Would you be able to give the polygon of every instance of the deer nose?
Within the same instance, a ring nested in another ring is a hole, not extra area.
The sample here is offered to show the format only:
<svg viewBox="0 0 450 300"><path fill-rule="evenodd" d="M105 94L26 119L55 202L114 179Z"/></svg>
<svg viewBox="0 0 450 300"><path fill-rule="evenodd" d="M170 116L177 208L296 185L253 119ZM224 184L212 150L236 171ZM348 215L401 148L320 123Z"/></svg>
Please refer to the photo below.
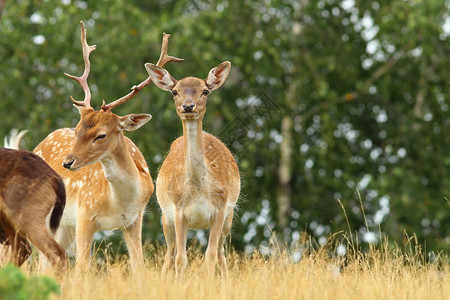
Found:
<svg viewBox="0 0 450 300"><path fill-rule="evenodd" d="M72 159L68 161L64 161L63 163L63 167L67 169L70 169L74 162L74 159Z"/></svg>
<svg viewBox="0 0 450 300"><path fill-rule="evenodd" d="M190 103L192 104L186 104L188 105L184 104L182 105L183 111L183 112L188 113L188 112L192 112L195 105L196 104Z"/></svg>

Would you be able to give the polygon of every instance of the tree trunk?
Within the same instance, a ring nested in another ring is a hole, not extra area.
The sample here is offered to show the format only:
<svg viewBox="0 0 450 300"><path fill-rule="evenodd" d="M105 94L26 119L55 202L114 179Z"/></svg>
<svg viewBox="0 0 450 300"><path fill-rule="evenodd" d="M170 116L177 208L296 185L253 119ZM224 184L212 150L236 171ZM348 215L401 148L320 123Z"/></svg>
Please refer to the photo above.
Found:
<svg viewBox="0 0 450 300"><path fill-rule="evenodd" d="M281 133L283 137L280 147L280 162L278 170L279 179L280 187L278 198L278 227L282 230L288 225L289 217L289 211L291 204L291 190L290 183L292 176L292 133L293 121L291 115L285 115L282 120Z"/></svg>
<svg viewBox="0 0 450 300"><path fill-rule="evenodd" d="M285 243L284 229L288 226L289 218L289 213L291 206L291 202L292 192L291 188L292 170L293 158L292 160L293 150L293 112L295 111L296 101L296 95L297 87L296 74L289 74L290 80L286 97L286 106L288 109L282 119L281 132L283 139L280 146L280 158L278 171L279 181L279 189L277 201L278 203L278 222L277 226L278 230L277 233L278 247L284 247ZM303 8L307 5L308 0L301 0L294 5L294 16L295 20L292 27L292 40L294 41L301 35L303 27L300 21Z"/></svg>

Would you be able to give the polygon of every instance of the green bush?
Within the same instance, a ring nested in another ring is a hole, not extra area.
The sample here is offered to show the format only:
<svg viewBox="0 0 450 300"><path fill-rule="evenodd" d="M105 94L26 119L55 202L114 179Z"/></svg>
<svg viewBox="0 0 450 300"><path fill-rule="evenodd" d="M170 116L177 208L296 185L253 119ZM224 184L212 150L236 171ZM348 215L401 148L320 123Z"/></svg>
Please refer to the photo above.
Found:
<svg viewBox="0 0 450 300"><path fill-rule="evenodd" d="M0 300L41 300L48 299L52 293L60 294L60 289L58 283L53 278L46 276L32 276L28 278L21 270L12 264L9 264L0 269Z"/></svg>

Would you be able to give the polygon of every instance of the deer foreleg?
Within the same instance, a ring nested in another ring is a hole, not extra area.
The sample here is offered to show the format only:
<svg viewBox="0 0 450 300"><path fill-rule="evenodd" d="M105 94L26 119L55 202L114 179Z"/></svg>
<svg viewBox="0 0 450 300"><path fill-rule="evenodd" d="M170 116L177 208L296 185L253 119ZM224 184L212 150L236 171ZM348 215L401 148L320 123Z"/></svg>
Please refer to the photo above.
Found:
<svg viewBox="0 0 450 300"><path fill-rule="evenodd" d="M177 279L181 280L185 269L187 264L186 246L188 229L187 222L185 218L183 213L183 209L177 207L175 210L175 222L176 242L176 246L177 250L175 266Z"/></svg>
<svg viewBox="0 0 450 300"><path fill-rule="evenodd" d="M143 211L138 216L135 222L128 227L123 231L125 241L129 252L130 258L130 263L133 270L135 271L139 268L144 266L143 252L142 247L142 231Z"/></svg>
<svg viewBox="0 0 450 300"><path fill-rule="evenodd" d="M174 224L169 224L163 212L162 218L162 222L164 234L167 246L167 251L165 255L163 268L162 269L162 274L166 276L167 273L173 266L175 256L176 242L176 236Z"/></svg>
<svg viewBox="0 0 450 300"><path fill-rule="evenodd" d="M77 254L77 260L76 265L79 270L84 271L89 267L90 254L93 236L95 232L95 228L93 223L90 219L86 219L79 215L77 223L76 232Z"/></svg>
<svg viewBox="0 0 450 300"><path fill-rule="evenodd" d="M225 210L220 210L215 216L213 220L210 228L210 232L208 245L205 256L206 258L208 276L213 277L214 275L218 252L219 242L220 237L223 229L225 216Z"/></svg>
<svg viewBox="0 0 450 300"><path fill-rule="evenodd" d="M232 225L233 215L233 211L231 211L226 218L224 223L222 232L221 233L218 245L218 265L221 275L223 278L227 278L227 267L226 258L224 252L224 247L225 241L230 232Z"/></svg>

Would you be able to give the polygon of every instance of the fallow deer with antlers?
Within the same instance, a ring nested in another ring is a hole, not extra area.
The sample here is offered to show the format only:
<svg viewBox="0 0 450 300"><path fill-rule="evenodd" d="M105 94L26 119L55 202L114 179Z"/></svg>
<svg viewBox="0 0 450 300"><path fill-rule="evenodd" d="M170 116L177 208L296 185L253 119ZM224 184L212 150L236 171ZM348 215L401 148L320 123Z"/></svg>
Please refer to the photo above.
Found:
<svg viewBox="0 0 450 300"><path fill-rule="evenodd" d="M151 82L150 77L138 85L133 87L129 94L108 104L104 102L100 110L96 111L90 106L91 94L87 80L90 70L89 54L97 48L87 44L85 27L81 21L81 41L85 66L84 74L80 77L64 74L78 82L84 91L85 97L83 101L76 101L71 97L73 104L80 111L81 118L75 129L59 129L53 132L35 148L34 152L43 158L64 180L67 196L66 208L61 221L62 228L56 233L56 239L66 249L72 244L74 232L76 237L77 251L77 265L85 268L89 261L94 232L121 228L129 252L132 269L143 266L143 258L141 238L142 222L146 205L154 190L151 176L146 161L141 153L131 140L124 136L123 132L136 130L150 120L151 114L134 114L119 116L111 112L113 108L134 97L140 90ZM161 66L170 61L183 61L168 55L167 51L169 35L164 34L160 58L157 65Z"/></svg>
<svg viewBox="0 0 450 300"><path fill-rule="evenodd" d="M172 266L175 258L176 277L181 278L187 264L186 247L188 229L210 228L208 247L206 253L207 269L209 276L213 276L217 260L220 272L224 278L227 274L226 259L224 253L224 242L231 229L234 209L240 193L240 176L238 167L231 153L221 141L212 135L202 131L202 122L206 109L208 95L222 85L227 77L231 66L230 62L224 62L211 70L206 80L192 77L188 77L177 81L164 69L151 64L145 64L147 71L155 84L160 88L171 92L174 98L177 113L181 120L183 129L183 136L175 140L171 146L170 150L161 167L157 180L156 187L157 199L162 211L162 221L164 233L167 244L167 251L163 268L165 274Z"/></svg>

